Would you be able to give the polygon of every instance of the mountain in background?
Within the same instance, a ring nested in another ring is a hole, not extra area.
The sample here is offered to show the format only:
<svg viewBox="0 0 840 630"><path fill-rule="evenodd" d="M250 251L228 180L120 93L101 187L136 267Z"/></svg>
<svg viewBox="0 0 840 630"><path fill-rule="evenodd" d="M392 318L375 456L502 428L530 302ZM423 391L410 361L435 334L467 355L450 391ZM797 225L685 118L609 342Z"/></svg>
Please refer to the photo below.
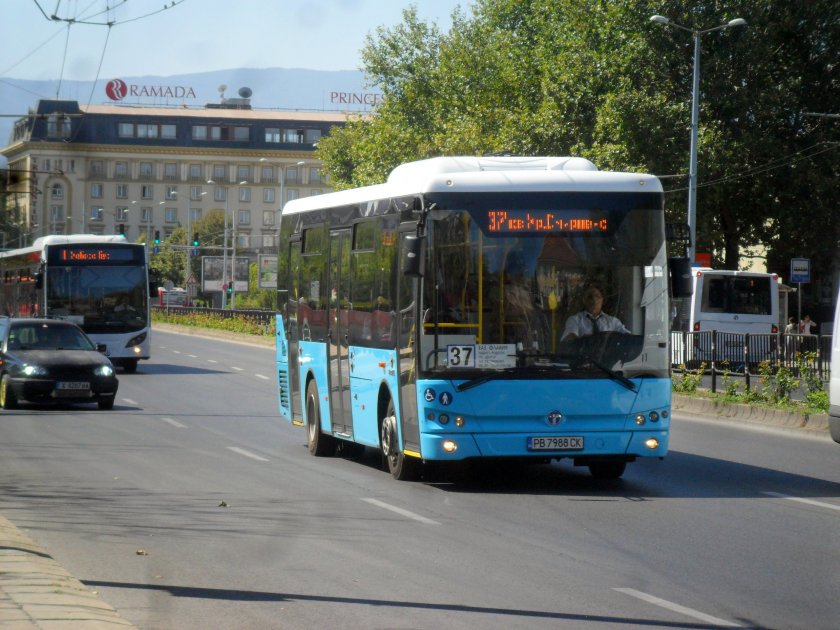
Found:
<svg viewBox="0 0 840 630"><path fill-rule="evenodd" d="M39 81L5 78L0 81L0 146L6 146L11 140L11 131L17 118L24 116L42 99L76 100L81 104L126 104L202 107L209 103L220 103L222 98L236 98L240 89L246 87L251 89L251 106L256 109L319 111L369 111L371 106L366 104L380 97L365 87L365 77L361 71L322 71L293 68L279 68L257 69L245 68L168 76L152 75L129 77L110 77L96 81ZM105 87L112 79L120 79L144 96L127 95L122 101L111 101L106 94Z"/></svg>

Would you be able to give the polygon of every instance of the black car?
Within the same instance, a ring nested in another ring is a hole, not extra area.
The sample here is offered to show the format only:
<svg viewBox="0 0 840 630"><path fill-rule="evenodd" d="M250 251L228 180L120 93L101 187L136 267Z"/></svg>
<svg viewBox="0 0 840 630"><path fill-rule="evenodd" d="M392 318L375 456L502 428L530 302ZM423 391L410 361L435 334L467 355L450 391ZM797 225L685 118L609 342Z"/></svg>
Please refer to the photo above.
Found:
<svg viewBox="0 0 840 630"><path fill-rule="evenodd" d="M68 321L48 319L0 317L0 407L7 409L15 408L20 400L39 403L72 402L97 402L99 409L113 409L118 384L113 365L78 326Z"/></svg>

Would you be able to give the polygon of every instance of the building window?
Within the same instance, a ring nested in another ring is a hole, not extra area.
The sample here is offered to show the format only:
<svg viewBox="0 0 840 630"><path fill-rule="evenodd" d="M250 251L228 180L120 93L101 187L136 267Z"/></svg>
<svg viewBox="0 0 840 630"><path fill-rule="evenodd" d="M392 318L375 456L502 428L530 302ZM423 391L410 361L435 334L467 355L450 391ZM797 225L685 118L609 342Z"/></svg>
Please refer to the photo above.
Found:
<svg viewBox="0 0 840 630"><path fill-rule="evenodd" d="M190 218L191 222L199 221L202 217L202 208L190 208Z"/></svg>
<svg viewBox="0 0 840 630"><path fill-rule="evenodd" d="M62 222L64 219L64 212L63 205L50 205L50 219L52 223Z"/></svg>
<svg viewBox="0 0 840 630"><path fill-rule="evenodd" d="M141 223L148 224L152 223L152 207L141 207Z"/></svg>
<svg viewBox="0 0 840 630"><path fill-rule="evenodd" d="M282 143L282 134L280 128L265 128L265 143Z"/></svg>
<svg viewBox="0 0 840 630"><path fill-rule="evenodd" d="M117 184L116 189L116 199L128 199L128 184Z"/></svg>
<svg viewBox="0 0 840 630"><path fill-rule="evenodd" d="M274 167L270 166L261 166L260 180L263 182L274 182Z"/></svg>
<svg viewBox="0 0 840 630"><path fill-rule="evenodd" d="M251 166L246 166L241 165L237 167L237 177L238 181L251 181Z"/></svg>
<svg viewBox="0 0 840 630"><path fill-rule="evenodd" d="M136 127L137 138L158 138L158 124L137 124Z"/></svg>
<svg viewBox="0 0 840 630"><path fill-rule="evenodd" d="M66 137L70 135L71 131L71 127L70 120L67 116L54 113L49 115L47 122L47 135L50 137Z"/></svg>
<svg viewBox="0 0 840 630"><path fill-rule="evenodd" d="M99 183L92 183L90 190L90 196L93 198L103 198L103 188L104 190L103 184Z"/></svg>
<svg viewBox="0 0 840 630"><path fill-rule="evenodd" d="M320 169L316 167L309 169L309 185L321 185L320 174Z"/></svg>
<svg viewBox="0 0 840 630"><path fill-rule="evenodd" d="M114 178L122 178L124 179L128 177L128 163L123 161L119 161L115 163L114 172Z"/></svg>
<svg viewBox="0 0 840 630"><path fill-rule="evenodd" d="M275 226L275 211L268 210L263 212L263 226Z"/></svg>
<svg viewBox="0 0 840 630"><path fill-rule="evenodd" d="M203 179L203 170L201 164L190 164L189 169L189 173L190 179L196 180L196 179L200 180Z"/></svg>
<svg viewBox="0 0 840 630"><path fill-rule="evenodd" d="M134 123L118 123L118 136L122 138L134 138Z"/></svg>
<svg viewBox="0 0 840 630"><path fill-rule="evenodd" d="M201 125L193 125L192 128L192 140L207 140L207 126Z"/></svg>
<svg viewBox="0 0 840 630"><path fill-rule="evenodd" d="M153 178L153 164L149 162L141 162L139 165L139 176L142 178Z"/></svg>
<svg viewBox="0 0 840 630"><path fill-rule="evenodd" d="M141 185L141 198L146 200L153 199L153 185Z"/></svg>
<svg viewBox="0 0 840 630"><path fill-rule="evenodd" d="M248 127L237 126L233 128L233 141L248 141L250 138L250 128Z"/></svg>
<svg viewBox="0 0 840 630"><path fill-rule="evenodd" d="M64 200L64 189L62 185L57 183L58 184L53 184L50 188L50 196L52 200Z"/></svg>
<svg viewBox="0 0 840 630"><path fill-rule="evenodd" d="M274 203L275 199L275 188L263 188L263 199L264 203Z"/></svg>
<svg viewBox="0 0 840 630"><path fill-rule="evenodd" d="M287 192L287 200L289 201L297 199L300 197L299 191L295 189L288 189Z"/></svg>
<svg viewBox="0 0 840 630"><path fill-rule="evenodd" d="M222 164L213 164L213 179L220 182L227 180L227 170L226 165Z"/></svg>
<svg viewBox="0 0 840 630"><path fill-rule="evenodd" d="M239 201L247 203L251 201L251 192L250 188L244 187L239 187Z"/></svg>
<svg viewBox="0 0 840 630"><path fill-rule="evenodd" d="M168 124L162 124L161 127L161 138L166 139L176 139L177 136L176 131L176 125Z"/></svg>
<svg viewBox="0 0 840 630"><path fill-rule="evenodd" d="M222 128L218 126L210 126L209 129L209 139L212 140L217 141L222 139Z"/></svg>
<svg viewBox="0 0 840 630"><path fill-rule="evenodd" d="M317 129L307 129L305 132L305 142L308 144L313 144L317 143L320 139L322 135L321 130Z"/></svg>
<svg viewBox="0 0 840 630"><path fill-rule="evenodd" d="M197 200L201 199L202 195L202 186L191 186L190 191L190 200Z"/></svg>
<svg viewBox="0 0 840 630"><path fill-rule="evenodd" d="M241 233L236 235L237 247L244 250L249 248L249 235L247 234Z"/></svg>
<svg viewBox="0 0 840 630"><path fill-rule="evenodd" d="M165 200L173 200L177 199L177 186L167 186L165 193Z"/></svg>
<svg viewBox="0 0 840 630"><path fill-rule="evenodd" d="M298 168L288 168L285 173L285 184L291 184L298 183Z"/></svg>
<svg viewBox="0 0 840 630"><path fill-rule="evenodd" d="M129 208L122 206L118 206L116 209L116 220L121 221L128 221L128 216Z"/></svg>
<svg viewBox="0 0 840 630"><path fill-rule="evenodd" d="M284 129L284 143L303 143L305 138L305 134L304 130L298 129Z"/></svg>
<svg viewBox="0 0 840 630"><path fill-rule="evenodd" d="M103 160L92 160L90 163L90 171L89 175L93 177L104 177L105 173Z"/></svg>
<svg viewBox="0 0 840 630"><path fill-rule="evenodd" d="M99 222L103 221L103 215L104 211L103 207L99 206L91 206L90 211L90 220L95 221L99 221Z"/></svg>
<svg viewBox="0 0 840 630"><path fill-rule="evenodd" d="M164 214L164 221L171 224L177 222L177 208L167 207Z"/></svg>
<svg viewBox="0 0 840 630"><path fill-rule="evenodd" d="M214 192L214 200L222 202L226 200L226 188L222 187L215 187Z"/></svg>
<svg viewBox="0 0 840 630"><path fill-rule="evenodd" d="M168 180L173 180L177 179L178 173L178 165L175 163L164 163L164 178Z"/></svg>
<svg viewBox="0 0 840 630"><path fill-rule="evenodd" d="M250 225L251 221L251 214L250 210L240 209L238 212L238 225Z"/></svg>
<svg viewBox="0 0 840 630"><path fill-rule="evenodd" d="M269 248L274 247L274 236L270 234L262 234L262 248Z"/></svg>

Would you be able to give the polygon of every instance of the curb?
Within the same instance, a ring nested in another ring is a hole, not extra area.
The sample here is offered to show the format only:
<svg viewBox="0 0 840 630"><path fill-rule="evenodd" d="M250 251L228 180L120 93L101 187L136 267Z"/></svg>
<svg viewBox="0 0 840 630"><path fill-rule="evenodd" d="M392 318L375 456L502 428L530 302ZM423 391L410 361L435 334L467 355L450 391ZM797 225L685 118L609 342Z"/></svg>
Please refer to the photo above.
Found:
<svg viewBox="0 0 840 630"><path fill-rule="evenodd" d="M81 630L101 630L117 628L132 630L136 627L121 617L117 611L99 598L96 592L89 589L71 575L52 558L49 553L24 534L5 518L0 516L0 626L4 628L34 629L39 628L70 628Z"/></svg>
<svg viewBox="0 0 840 630"><path fill-rule="evenodd" d="M739 422L823 432L828 432L828 414L807 414L780 410L738 403L729 403L701 397L693 397L673 393L672 398L672 410L701 415L715 416L720 419L728 419Z"/></svg>

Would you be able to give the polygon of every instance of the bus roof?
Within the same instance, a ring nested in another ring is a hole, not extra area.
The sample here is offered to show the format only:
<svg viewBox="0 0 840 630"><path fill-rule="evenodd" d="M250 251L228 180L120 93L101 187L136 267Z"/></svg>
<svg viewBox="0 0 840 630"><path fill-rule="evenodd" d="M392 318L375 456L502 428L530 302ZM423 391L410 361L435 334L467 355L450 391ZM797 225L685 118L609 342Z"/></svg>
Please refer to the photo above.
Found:
<svg viewBox="0 0 840 630"><path fill-rule="evenodd" d="M564 191L575 192L639 192L662 193L661 183L655 176L646 174L599 171L590 160L574 157L486 157L457 156L433 158L402 164L392 171L386 183L289 201L283 208L284 215L327 207L357 204L377 199L394 198L437 192L488 192L516 190L538 192Z"/></svg>
<svg viewBox="0 0 840 630"><path fill-rule="evenodd" d="M14 250L11 250L0 253L0 257L7 257L36 252L42 252L47 245L66 244L83 244L88 243L92 244L111 243L128 243L127 239L121 235L105 235L83 234L78 234L74 235L50 235L37 238L31 246Z"/></svg>

